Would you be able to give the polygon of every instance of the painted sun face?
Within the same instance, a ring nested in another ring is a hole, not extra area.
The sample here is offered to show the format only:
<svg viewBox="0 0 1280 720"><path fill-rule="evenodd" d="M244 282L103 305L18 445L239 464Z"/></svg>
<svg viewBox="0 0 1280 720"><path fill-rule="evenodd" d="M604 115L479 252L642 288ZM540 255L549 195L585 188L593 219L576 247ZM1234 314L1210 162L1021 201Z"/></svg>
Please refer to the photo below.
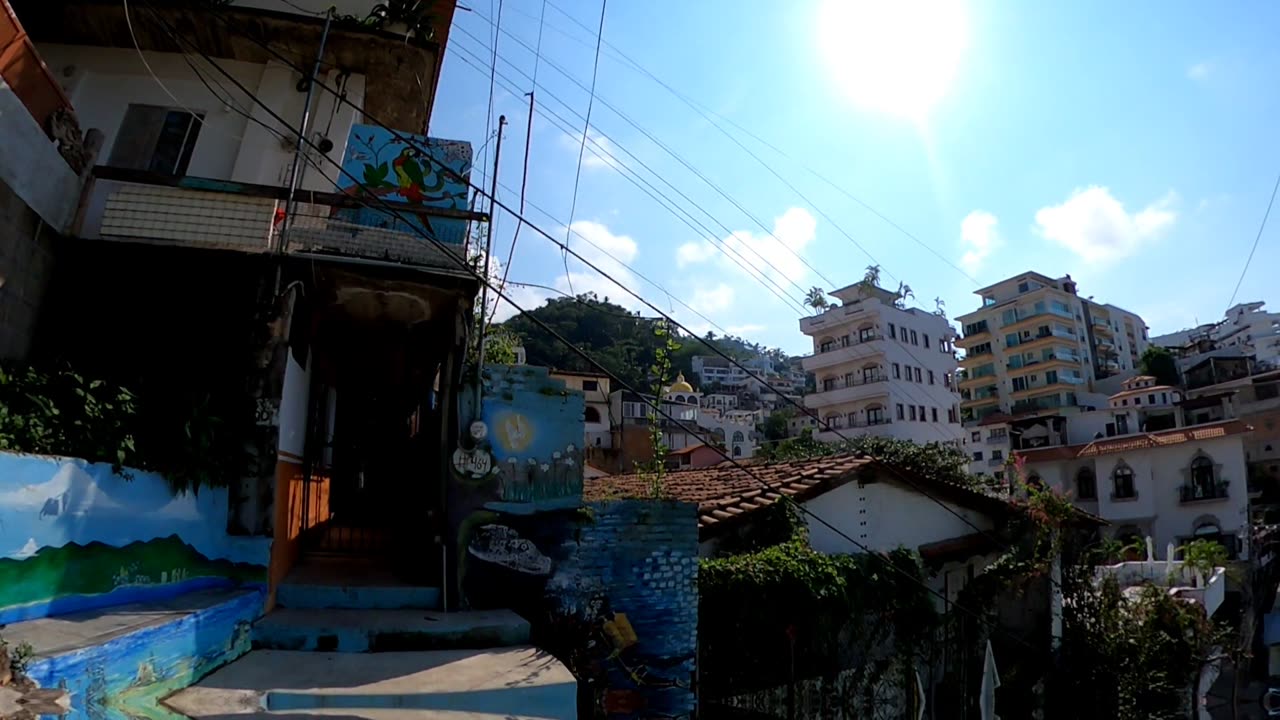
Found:
<svg viewBox="0 0 1280 720"><path fill-rule="evenodd" d="M524 416L518 413L510 413L501 418L497 424L497 432L502 445L511 453L521 453L528 449L534 438L534 429L532 423Z"/></svg>

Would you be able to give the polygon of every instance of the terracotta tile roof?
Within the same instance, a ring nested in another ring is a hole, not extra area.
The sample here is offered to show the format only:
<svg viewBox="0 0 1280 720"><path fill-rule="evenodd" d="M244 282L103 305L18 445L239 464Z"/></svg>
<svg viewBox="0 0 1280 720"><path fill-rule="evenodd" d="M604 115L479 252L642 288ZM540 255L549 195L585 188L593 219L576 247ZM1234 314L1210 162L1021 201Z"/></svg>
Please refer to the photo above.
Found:
<svg viewBox="0 0 1280 720"><path fill-rule="evenodd" d="M680 449L669 452L667 456L680 456L690 454L696 450L703 447L707 447L705 443L696 443L698 444L693 444Z"/></svg>
<svg viewBox="0 0 1280 720"><path fill-rule="evenodd" d="M1252 431L1252 427L1241 420L1227 420L1196 426L1095 440L1091 443L1016 452L1030 462L1039 462L1095 456L1150 449L1192 442L1209 440Z"/></svg>
<svg viewBox="0 0 1280 720"><path fill-rule="evenodd" d="M856 479L860 472L876 467L885 468L871 458L848 454L838 456L774 463L743 462L741 467L728 462L708 467L667 472L663 480L663 490L671 498L699 505L699 529L704 535L719 530L753 512L772 505L786 495L798 501L810 499ZM633 474L585 479L584 500L596 501L622 497L647 497L650 493L650 480L644 476ZM951 484L910 474L910 483L936 497L987 512L1003 512L1007 507L1003 501Z"/></svg>
<svg viewBox="0 0 1280 720"><path fill-rule="evenodd" d="M1001 549L995 539L988 533L976 532L969 534L920 545L918 551L925 562L934 565L938 565L950 561L962 561L975 555L982 555Z"/></svg>

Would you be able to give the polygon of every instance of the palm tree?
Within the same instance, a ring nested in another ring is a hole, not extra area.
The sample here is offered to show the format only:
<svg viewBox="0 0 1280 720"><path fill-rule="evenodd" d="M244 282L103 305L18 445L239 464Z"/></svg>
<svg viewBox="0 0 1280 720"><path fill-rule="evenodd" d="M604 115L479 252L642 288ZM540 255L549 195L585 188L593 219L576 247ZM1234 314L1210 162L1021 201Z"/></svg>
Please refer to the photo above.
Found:
<svg viewBox="0 0 1280 720"><path fill-rule="evenodd" d="M805 304L817 311L822 311L829 307L830 303L827 299L826 295L818 286L813 286L807 293L805 299Z"/></svg>
<svg viewBox="0 0 1280 720"><path fill-rule="evenodd" d="M897 300L895 304L900 308L905 308L906 302L909 299L915 299L913 292L909 285L902 282L900 282L898 291L897 292Z"/></svg>
<svg viewBox="0 0 1280 720"><path fill-rule="evenodd" d="M936 307L935 314L945 319L946 317L946 312L945 308L946 304L944 300L939 297L935 297L935 305Z"/></svg>
<svg viewBox="0 0 1280 720"><path fill-rule="evenodd" d="M864 294L868 294L879 286L881 269L879 265L870 265L866 267L866 272L863 279L860 283L861 288Z"/></svg>

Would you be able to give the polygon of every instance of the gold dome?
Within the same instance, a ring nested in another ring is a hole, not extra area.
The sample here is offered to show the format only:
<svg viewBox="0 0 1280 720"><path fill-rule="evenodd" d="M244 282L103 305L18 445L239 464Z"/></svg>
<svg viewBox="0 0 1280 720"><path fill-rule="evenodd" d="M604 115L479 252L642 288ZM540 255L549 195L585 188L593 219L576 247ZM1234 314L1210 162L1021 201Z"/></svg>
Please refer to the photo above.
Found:
<svg viewBox="0 0 1280 720"><path fill-rule="evenodd" d="M668 392L685 393L690 393L695 392L693 388L685 379L682 372L679 372L675 382L669 387Z"/></svg>

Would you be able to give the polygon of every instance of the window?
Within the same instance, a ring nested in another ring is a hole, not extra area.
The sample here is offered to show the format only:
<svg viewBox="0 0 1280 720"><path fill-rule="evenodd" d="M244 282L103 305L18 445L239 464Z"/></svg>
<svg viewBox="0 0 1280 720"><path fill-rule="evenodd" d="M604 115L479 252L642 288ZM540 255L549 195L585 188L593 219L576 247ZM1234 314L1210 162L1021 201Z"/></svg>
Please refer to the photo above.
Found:
<svg viewBox="0 0 1280 720"><path fill-rule="evenodd" d="M599 384L597 380L582 380L582 390L585 392L594 392L599 390Z"/></svg>
<svg viewBox="0 0 1280 720"><path fill-rule="evenodd" d="M930 370L927 372L928 378L928 385L935 385L935 376L934 371Z"/></svg>
<svg viewBox="0 0 1280 720"><path fill-rule="evenodd" d="M934 423L938 422L938 411L936 407L931 407L931 418Z"/></svg>
<svg viewBox="0 0 1280 720"><path fill-rule="evenodd" d="M1003 460L1003 450L993 450L991 453L991 460Z"/></svg>
<svg viewBox="0 0 1280 720"><path fill-rule="evenodd" d="M893 363L892 365L893 379L901 379L900 365L897 363Z"/></svg>
<svg viewBox="0 0 1280 720"><path fill-rule="evenodd" d="M1018 283L1018 293L1025 293L1029 291L1029 283L1025 281Z"/></svg>
<svg viewBox="0 0 1280 720"><path fill-rule="evenodd" d="M1112 499L1116 500L1131 499L1136 498L1136 491L1134 479L1134 471L1121 462L1112 473L1113 487Z"/></svg>
<svg viewBox="0 0 1280 720"><path fill-rule="evenodd" d="M928 334L923 334L923 344L926 349L930 347L930 343Z"/></svg>
<svg viewBox="0 0 1280 720"><path fill-rule="evenodd" d="M636 402L623 402L623 413L624 417L637 418L645 416L644 407L642 403Z"/></svg>
<svg viewBox="0 0 1280 720"><path fill-rule="evenodd" d="M1168 393L1166 392L1162 392L1161 395L1161 404L1168 404Z"/></svg>
<svg viewBox="0 0 1280 720"><path fill-rule="evenodd" d="M948 372L944 374L944 386L949 389L952 387L952 373Z"/></svg>
<svg viewBox="0 0 1280 720"><path fill-rule="evenodd" d="M1148 397L1148 403L1152 405L1156 404L1155 398L1155 394L1149 394Z"/></svg>
<svg viewBox="0 0 1280 720"><path fill-rule="evenodd" d="M594 407L586 407L584 411L584 422L591 423L601 423L601 416L599 410Z"/></svg>
<svg viewBox="0 0 1280 720"><path fill-rule="evenodd" d="M865 342L876 339L875 329L872 327L859 330L859 342Z"/></svg>
<svg viewBox="0 0 1280 720"><path fill-rule="evenodd" d="M911 421L917 421L917 410L916 406L912 405L913 406L909 406L909 413Z"/></svg>
<svg viewBox="0 0 1280 720"><path fill-rule="evenodd" d="M866 367L862 369L863 381L865 383L873 382L879 380L882 376L880 367L876 366Z"/></svg>
<svg viewBox="0 0 1280 720"><path fill-rule="evenodd" d="M898 403L896 407L896 415L898 420L905 420L905 407L902 403Z"/></svg>
<svg viewBox="0 0 1280 720"><path fill-rule="evenodd" d="M918 345L918 339L916 330L910 330L910 342L914 345Z"/></svg>
<svg viewBox="0 0 1280 720"><path fill-rule="evenodd" d="M957 423L958 419L956 418L954 408L948 408L948 423Z"/></svg>
<svg viewBox="0 0 1280 720"><path fill-rule="evenodd" d="M884 413L884 409L880 407L874 407L866 409L867 421L868 424L873 425L884 424L886 420Z"/></svg>
<svg viewBox="0 0 1280 720"><path fill-rule="evenodd" d="M1077 472L1076 479L1076 497L1080 500L1097 500L1096 477L1092 469L1087 467L1083 467Z"/></svg>
<svg viewBox="0 0 1280 720"><path fill-rule="evenodd" d="M847 421L849 427L858 427L857 412L851 412L847 414Z"/></svg>
<svg viewBox="0 0 1280 720"><path fill-rule="evenodd" d="M994 471L993 475L996 480L1003 480L1004 476L1004 471Z"/></svg>
<svg viewBox="0 0 1280 720"><path fill-rule="evenodd" d="M976 443L981 440L981 431L975 431L971 433L971 440Z"/></svg>
<svg viewBox="0 0 1280 720"><path fill-rule="evenodd" d="M202 115L193 115L183 110L148 105L130 104L113 144L108 164L114 167L134 169L175 176L185 175L201 128Z"/></svg>
<svg viewBox="0 0 1280 720"><path fill-rule="evenodd" d="M823 381L823 391L830 391L836 389L837 378L825 378Z"/></svg>
<svg viewBox="0 0 1280 720"><path fill-rule="evenodd" d="M1132 399L1134 400L1134 405L1141 405L1142 399L1140 396L1136 396Z"/></svg>
<svg viewBox="0 0 1280 720"><path fill-rule="evenodd" d="M889 323L888 326L889 338L896 338L896 327L894 323Z"/></svg>
<svg viewBox="0 0 1280 720"><path fill-rule="evenodd" d="M981 461L984 459L984 455L982 451L973 451L973 461Z"/></svg>
<svg viewBox="0 0 1280 720"><path fill-rule="evenodd" d="M819 346L819 353L824 353L829 352L835 348L835 341L831 339L826 339L821 342Z"/></svg>
<svg viewBox="0 0 1280 720"><path fill-rule="evenodd" d="M1190 473L1191 482L1196 497L1212 497L1214 493L1214 463L1208 456L1199 455L1191 462Z"/></svg>
<svg viewBox="0 0 1280 720"><path fill-rule="evenodd" d="M926 422L926 408L922 404L919 408L919 418L921 422Z"/></svg>
<svg viewBox="0 0 1280 720"><path fill-rule="evenodd" d="M914 372L915 382L920 383L922 382L922 373L920 367L915 367Z"/></svg>

